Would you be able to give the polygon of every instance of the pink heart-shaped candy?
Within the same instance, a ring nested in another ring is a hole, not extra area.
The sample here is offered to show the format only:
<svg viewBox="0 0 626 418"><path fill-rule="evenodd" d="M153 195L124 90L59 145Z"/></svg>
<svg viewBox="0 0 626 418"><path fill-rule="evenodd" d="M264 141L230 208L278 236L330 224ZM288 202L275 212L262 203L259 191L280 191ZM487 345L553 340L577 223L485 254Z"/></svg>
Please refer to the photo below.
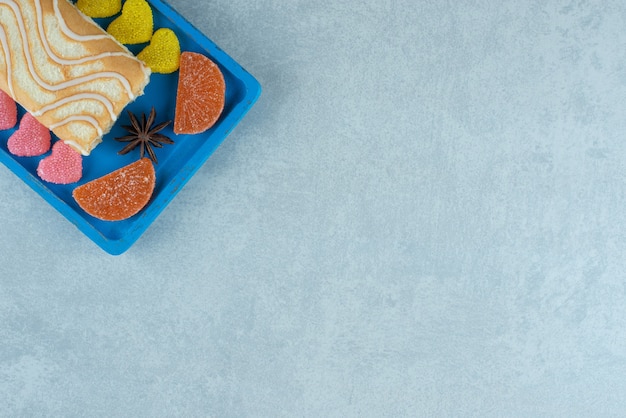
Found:
<svg viewBox="0 0 626 418"><path fill-rule="evenodd" d="M82 155L59 139L53 146L51 154L40 161L37 169L37 173L41 179L48 182L58 184L69 184L79 181L82 176Z"/></svg>
<svg viewBox="0 0 626 418"><path fill-rule="evenodd" d="M29 113L26 113L20 122L19 129L12 134L8 140L8 150L14 155L22 157L29 157L42 155L50 149L51 139L50 131L38 121Z"/></svg>
<svg viewBox="0 0 626 418"><path fill-rule="evenodd" d="M8 94L1 90L0 91L0 130L4 130L13 128L17 122L17 107L16 103Z"/></svg>

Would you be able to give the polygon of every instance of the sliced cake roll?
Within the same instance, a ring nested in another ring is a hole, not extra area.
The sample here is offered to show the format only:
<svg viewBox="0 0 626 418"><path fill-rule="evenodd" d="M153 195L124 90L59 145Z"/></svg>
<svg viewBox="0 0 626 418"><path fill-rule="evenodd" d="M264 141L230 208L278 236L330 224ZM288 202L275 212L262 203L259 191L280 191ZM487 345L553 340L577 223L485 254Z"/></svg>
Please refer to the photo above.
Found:
<svg viewBox="0 0 626 418"><path fill-rule="evenodd" d="M84 155L88 155L111 128L126 105L142 94L149 81L150 69L94 22L66 0L0 0L0 88L12 97L28 111L66 143Z"/></svg>

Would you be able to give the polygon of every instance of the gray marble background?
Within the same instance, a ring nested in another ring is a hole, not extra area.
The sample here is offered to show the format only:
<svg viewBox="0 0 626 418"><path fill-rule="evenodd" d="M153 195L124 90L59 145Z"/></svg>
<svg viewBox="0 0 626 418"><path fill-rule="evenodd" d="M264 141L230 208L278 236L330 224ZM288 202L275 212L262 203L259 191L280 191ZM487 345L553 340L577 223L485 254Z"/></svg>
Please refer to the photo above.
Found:
<svg viewBox="0 0 626 418"><path fill-rule="evenodd" d="M260 101L138 242L122 257L107 256L3 166L0 170L0 416L213 416L217 417L542 416L618 416L626 414L625 160L626 156L626 4L621 0L504 1L326 0L309 1L171 0L171 4L260 80L264 90Z"/></svg>

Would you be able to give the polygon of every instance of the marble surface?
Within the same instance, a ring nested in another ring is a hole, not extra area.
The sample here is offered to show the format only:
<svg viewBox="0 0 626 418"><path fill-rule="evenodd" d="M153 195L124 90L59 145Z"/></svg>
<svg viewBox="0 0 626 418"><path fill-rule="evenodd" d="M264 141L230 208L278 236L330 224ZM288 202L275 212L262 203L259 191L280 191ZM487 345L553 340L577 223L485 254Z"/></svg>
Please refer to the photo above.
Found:
<svg viewBox="0 0 626 418"><path fill-rule="evenodd" d="M620 416L626 412L626 198L624 162L626 158L626 4L622 1L447 1L377 0L315 1L171 0L172 5L259 79L265 91L255 107L137 243L121 257L107 256L3 166L0 176L0 416L212 416L216 417L547 416Z"/></svg>

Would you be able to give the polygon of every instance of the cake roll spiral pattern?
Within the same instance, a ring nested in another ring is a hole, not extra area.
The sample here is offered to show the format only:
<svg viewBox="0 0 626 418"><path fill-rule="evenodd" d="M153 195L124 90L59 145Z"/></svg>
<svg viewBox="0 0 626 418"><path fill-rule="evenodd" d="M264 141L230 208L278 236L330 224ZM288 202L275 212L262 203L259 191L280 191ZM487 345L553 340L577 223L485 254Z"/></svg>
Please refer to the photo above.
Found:
<svg viewBox="0 0 626 418"><path fill-rule="evenodd" d="M0 88L10 95L42 123L68 144L84 155L88 155L110 129L124 107L142 93L149 80L150 70L126 49L66 0L0 0Z"/></svg>

